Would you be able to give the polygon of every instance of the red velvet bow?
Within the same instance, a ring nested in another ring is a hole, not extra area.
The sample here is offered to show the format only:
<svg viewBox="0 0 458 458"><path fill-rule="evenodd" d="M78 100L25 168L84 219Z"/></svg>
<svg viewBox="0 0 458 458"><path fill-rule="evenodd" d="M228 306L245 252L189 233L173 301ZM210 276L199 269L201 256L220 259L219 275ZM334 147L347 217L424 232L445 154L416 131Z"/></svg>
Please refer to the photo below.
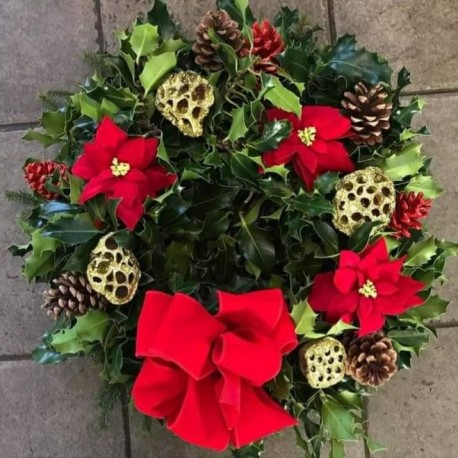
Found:
<svg viewBox="0 0 458 458"><path fill-rule="evenodd" d="M278 374L282 364L282 356L293 350L298 344L293 324L281 291L275 289L236 295L218 292L220 312L214 317L198 302L185 294L168 295L154 290L147 293L138 324L136 355L146 359L133 388L132 396L138 409L146 415L166 420L167 427L182 439L192 444L218 451L226 449L230 443L239 448L285 428L296 425L296 421L266 393L262 386Z"/></svg>

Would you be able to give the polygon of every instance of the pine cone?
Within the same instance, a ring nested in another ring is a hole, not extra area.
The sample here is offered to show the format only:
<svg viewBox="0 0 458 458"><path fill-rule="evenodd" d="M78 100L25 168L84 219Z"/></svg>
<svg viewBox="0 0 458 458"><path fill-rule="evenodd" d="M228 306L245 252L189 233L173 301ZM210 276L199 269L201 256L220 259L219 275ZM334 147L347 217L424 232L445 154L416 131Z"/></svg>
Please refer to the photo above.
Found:
<svg viewBox="0 0 458 458"><path fill-rule="evenodd" d="M346 368L346 373L360 384L374 387L378 387L390 380L393 375L397 372L397 367L396 362L397 358L397 354L393 347L391 340L380 333L375 333L359 338L353 335L346 336L344 340L344 345L347 351Z"/></svg>
<svg viewBox="0 0 458 458"><path fill-rule="evenodd" d="M108 304L107 300L102 296L93 290L85 276L81 274L73 272L67 272L52 280L52 286L45 294L46 303L41 307L47 310L48 316L53 316L56 320L63 312L67 318L84 315L89 309L100 310L105 310Z"/></svg>
<svg viewBox="0 0 458 458"><path fill-rule="evenodd" d="M273 25L267 20L265 20L261 23L255 22L252 27L253 39L253 48L250 50L250 43L246 41L240 53L241 56L246 56L250 54L259 57L259 61L255 64L257 69L269 73L277 73L276 57L284 51L285 45L281 36Z"/></svg>
<svg viewBox="0 0 458 458"><path fill-rule="evenodd" d="M418 219L424 218L428 215L432 205L432 200L428 199L425 199L423 193L416 194L413 192L408 193L402 192L397 196L396 203L396 207L391 219L390 227L398 232L394 235L397 237L402 237L411 238L411 229L419 230L422 226Z"/></svg>
<svg viewBox="0 0 458 458"><path fill-rule="evenodd" d="M208 11L203 17L199 25L196 29L196 41L193 47L193 51L197 54L195 62L202 67L210 71L216 71L222 68L223 64L217 54L218 45L214 44L210 38L208 32L211 28L224 42L233 47L235 51L239 51L243 44L243 40L237 22L233 20L225 10L220 11Z"/></svg>
<svg viewBox="0 0 458 458"><path fill-rule="evenodd" d="M31 162L24 167L25 179L29 184L32 190L46 199L49 200L55 199L57 195L49 191L46 187L46 180L58 170L61 176L63 176L67 173L68 169L65 164L47 160L45 161ZM60 185L57 181L54 185Z"/></svg>
<svg viewBox="0 0 458 458"><path fill-rule="evenodd" d="M369 89L362 83L358 83L355 87L355 94L348 91L344 93L344 98L341 103L343 107L347 112L351 119L353 129L356 134L352 140L357 144L366 144L371 146L382 143L383 139L382 131L390 128L390 118L392 110L392 104L384 102L388 95L380 83Z"/></svg>

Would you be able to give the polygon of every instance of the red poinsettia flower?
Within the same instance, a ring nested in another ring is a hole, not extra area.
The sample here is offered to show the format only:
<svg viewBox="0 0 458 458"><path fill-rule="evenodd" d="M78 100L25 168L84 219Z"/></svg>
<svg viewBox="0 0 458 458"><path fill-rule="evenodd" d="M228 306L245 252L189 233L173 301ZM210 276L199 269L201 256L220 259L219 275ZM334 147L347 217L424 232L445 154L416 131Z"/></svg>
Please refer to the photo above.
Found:
<svg viewBox="0 0 458 458"><path fill-rule="evenodd" d="M110 119L105 117L97 130L94 141L85 145L83 154L78 158L72 169L72 173L88 182L85 186L79 202L83 203L102 193L109 199L120 199L117 211L117 217L132 231L144 213L144 204L147 196L156 197L157 193L175 182L176 176L167 172L165 168L156 164L158 142L157 138L130 137Z"/></svg>
<svg viewBox="0 0 458 458"><path fill-rule="evenodd" d="M344 172L352 172L356 168L344 146L339 140L350 135L351 131L351 123L349 119L340 114L338 109L325 106L307 106L302 109L301 119L293 114L276 108L268 110L267 115L269 121L280 120L287 120L292 124L292 130L290 136L282 142L276 150L264 153L262 159L265 166L269 167L284 164L293 163L296 172L301 178L308 189L312 189L314 181L319 175L329 171Z"/></svg>
<svg viewBox="0 0 458 458"><path fill-rule="evenodd" d="M262 23L256 22L252 25L253 45L247 39L240 51L240 56L248 56L250 53L260 59L256 62L256 69L265 72L274 74L278 72L277 60L277 56L283 52L285 48L285 44L281 36L274 26L268 21L268 20L264 20Z"/></svg>
<svg viewBox="0 0 458 458"><path fill-rule="evenodd" d="M401 314L407 310L422 303L423 299L416 294L424 288L423 283L401 274L404 259L390 260L385 239L380 239L360 254L350 251L341 251L339 266L336 271L316 275L309 298L310 305L316 312L324 312L329 323L341 320L351 323L358 318L360 327L358 335L363 336L380 330L384 326L385 316Z"/></svg>
<svg viewBox="0 0 458 458"><path fill-rule="evenodd" d="M184 294L168 295L154 290L147 293L138 324L136 351L137 356L146 358L140 373L134 384L132 394L136 407L144 414L157 418L165 419L167 427L183 440L195 445L219 451L226 449L229 444L239 448L297 423L263 388L264 384L275 377L281 369L282 356L293 350L298 344L294 327L281 291L274 289L237 295L219 292L219 313L214 317L197 301Z"/></svg>
<svg viewBox="0 0 458 458"><path fill-rule="evenodd" d="M422 228L422 224L419 220L428 216L432 206L432 199L424 199L424 194L420 192L417 194L413 192L408 193L402 192L397 196L396 203L396 208L392 216L390 223L391 228L397 231L394 236L398 238L402 237L411 238L411 230L418 230Z"/></svg>

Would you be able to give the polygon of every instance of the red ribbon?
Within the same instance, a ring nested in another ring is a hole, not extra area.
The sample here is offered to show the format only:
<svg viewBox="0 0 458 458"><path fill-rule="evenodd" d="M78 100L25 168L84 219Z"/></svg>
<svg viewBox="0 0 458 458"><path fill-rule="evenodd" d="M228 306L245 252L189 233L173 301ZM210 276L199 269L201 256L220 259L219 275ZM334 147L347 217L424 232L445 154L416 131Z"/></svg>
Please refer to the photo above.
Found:
<svg viewBox="0 0 458 458"><path fill-rule="evenodd" d="M219 313L214 317L197 301L184 294L169 295L155 291L147 293L139 321L136 352L137 356L146 358L140 373L134 384L132 395L138 409L146 415L166 420L167 427L182 439L192 444L218 451L226 449L229 444L239 448L298 423L262 389L264 384L277 376L281 369L282 357L294 349L298 344L293 324L281 291L276 289L235 295L218 291Z"/></svg>

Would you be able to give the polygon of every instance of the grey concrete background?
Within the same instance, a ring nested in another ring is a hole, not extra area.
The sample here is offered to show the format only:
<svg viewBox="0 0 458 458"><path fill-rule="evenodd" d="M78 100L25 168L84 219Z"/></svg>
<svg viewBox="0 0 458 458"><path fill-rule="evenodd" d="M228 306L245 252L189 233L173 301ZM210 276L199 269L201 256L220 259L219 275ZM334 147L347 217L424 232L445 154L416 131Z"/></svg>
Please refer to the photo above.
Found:
<svg viewBox="0 0 458 458"><path fill-rule="evenodd" d="M30 351L49 321L39 308L41 287L27 286L19 276L20 262L5 254L0 273L0 458L208 458L216 455L187 446L157 426L150 435L143 432L136 417L130 416L126 409L116 411L111 431L99 431L96 421L96 410L93 396L98 385L97 368L85 362L73 362L60 367L40 368L30 361ZM434 136L425 139L427 153L434 159L433 170L447 192L436 204L428 225L441 236L457 240L458 156L456 141L458 130L458 7L455 0L292 0L286 3L275 0L255 0L254 9L270 17L282 3L300 7L323 26L322 41L331 41L344 32L356 33L361 43L371 49L383 52L398 69L404 64L412 70L414 83L409 90L421 93L428 103L422 121L427 122ZM136 15L148 9L148 0L0 0L0 186L2 191L20 186L21 180L20 167L27 156L39 157L45 153L38 147L20 140L23 132L35 122L40 111L36 96L39 91L48 88L67 88L81 80L87 70L82 60L84 51L113 46L111 30L127 26ZM368 427L371 434L387 446L389 451L380 453L380 458L454 458L457 439L458 405L456 394L457 367L455 353L458 342L458 304L454 305L447 317L437 324L439 335L411 371L401 373L368 402ZM201 16L212 4L212 0L170 0L169 4L176 18L186 24L185 30L191 31ZM20 237L19 230L11 223L19 208L0 199L0 245L3 249ZM283 457L294 458L302 456L289 433L268 441L268 458ZM348 458L360 458L369 456L360 444L355 444L348 449ZM444 295L456 300L458 287L456 282L445 287ZM458 264L455 259L448 268L448 276L456 281Z"/></svg>

